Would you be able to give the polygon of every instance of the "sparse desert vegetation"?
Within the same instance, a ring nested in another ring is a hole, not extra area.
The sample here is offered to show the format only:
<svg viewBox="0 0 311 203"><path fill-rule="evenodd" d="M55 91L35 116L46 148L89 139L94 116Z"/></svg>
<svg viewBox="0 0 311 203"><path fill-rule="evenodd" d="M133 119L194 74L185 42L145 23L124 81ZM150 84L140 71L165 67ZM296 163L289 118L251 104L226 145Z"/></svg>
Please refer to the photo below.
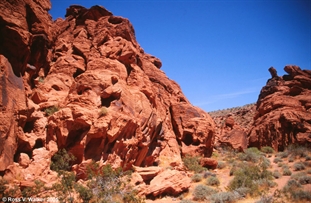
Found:
<svg viewBox="0 0 311 203"><path fill-rule="evenodd" d="M291 146L281 152L276 152L270 147L264 147L260 150L256 148L249 148L243 152L234 151L227 148L220 148L214 152L212 157L225 167L218 167L214 170L204 170L200 172L194 172L193 179L195 178L198 181L193 181L193 185L187 194L183 194L179 203L190 202L207 202L214 203L251 202L262 203L304 202L310 201L311 167L307 166L306 159L311 153L311 149L303 146ZM277 165L282 162L282 166ZM191 157L186 158L191 160Z"/></svg>

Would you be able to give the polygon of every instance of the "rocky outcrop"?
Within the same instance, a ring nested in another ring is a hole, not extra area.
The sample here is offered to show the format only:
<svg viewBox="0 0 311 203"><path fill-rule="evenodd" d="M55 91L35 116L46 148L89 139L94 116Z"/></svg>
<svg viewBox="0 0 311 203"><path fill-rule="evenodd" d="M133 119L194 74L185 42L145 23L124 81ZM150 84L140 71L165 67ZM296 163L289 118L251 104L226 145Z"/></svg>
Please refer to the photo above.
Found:
<svg viewBox="0 0 311 203"><path fill-rule="evenodd" d="M282 150L290 144L302 144L311 142L311 85L311 70L302 70L297 66L290 65L283 68L288 74L281 77L277 76L276 72L272 74L272 78L268 80L266 86L263 87L260 93L257 103L257 112L254 120L254 124L248 136L249 142L249 146L261 147L264 146L270 146L277 150Z"/></svg>
<svg viewBox="0 0 311 203"><path fill-rule="evenodd" d="M109 11L99 6L95 6L89 9L77 6L72 6L67 10L66 19L57 19L52 30L55 39L55 48L50 70L43 82L37 85L33 90L32 101L38 105L41 110L47 109L58 105L59 111L50 116L47 124L46 145L55 142L59 148L66 148L77 157L77 165L86 159L102 160L106 163L119 163L125 170L133 165L138 166L164 165L173 162L180 162L180 146L196 146L196 151L207 156L211 154L213 143L213 122L209 115L190 104L182 93L180 87L173 81L169 80L160 68L161 64L160 60L145 53L136 41L133 27L127 19L113 16Z"/></svg>
<svg viewBox="0 0 311 203"><path fill-rule="evenodd" d="M239 151L243 151L247 148L248 144L248 139L247 135L252 126L254 117L256 110L255 104L249 104L243 106L210 112L210 113L216 124L216 132L215 147L229 147L235 150Z"/></svg>
<svg viewBox="0 0 311 203"><path fill-rule="evenodd" d="M0 1L0 61L1 71L0 75L1 79L1 93L0 97L1 101L0 128L0 163L1 161L0 171L5 170L14 161L18 161L16 157L19 157L16 152L21 148L25 148L24 152L30 154L36 142L36 137L29 138L33 144L23 142L28 139L25 135L24 131L28 131L34 126L29 126L30 123L26 124L26 120L31 120L38 112L34 113L31 117L30 115L34 110L28 102L26 95L33 85L32 81L41 69L47 71L49 66L49 60L48 55L51 42L51 36L49 30L52 22L48 12L51 6L50 1L45 0L41 1L27 0L18 0L14 1Z"/></svg>
<svg viewBox="0 0 311 203"><path fill-rule="evenodd" d="M175 166L182 168L181 154L189 153L205 156L211 156L214 140L214 123L210 116L199 108L192 106L183 94L178 84L168 78L160 69L162 64L160 60L144 52L136 41L133 27L127 19L115 16L101 6L94 6L89 9L79 6L72 6L67 9L66 19L58 19L53 23L47 12L50 8L50 1L24 0L1 2L0 23L0 40L1 92L1 106L2 110L0 128L1 132L0 157L1 162L0 171L4 172L6 178L11 179L22 174L21 181L32 181L39 176L49 177L56 174L49 170L50 159L57 151L64 148L76 157L73 170L79 172L79 178L84 178L87 164L94 160L102 165L110 163L113 167L127 169L137 166L141 167L152 166L166 167ZM188 182L183 178L183 174L176 169L164 173L156 167L156 172L141 172L143 179L150 179L150 186L146 194L157 196L163 193L178 194L189 187ZM159 180L164 182L162 188L156 185ZM9 15L12 11L17 15ZM171 187L172 182L175 186Z"/></svg>

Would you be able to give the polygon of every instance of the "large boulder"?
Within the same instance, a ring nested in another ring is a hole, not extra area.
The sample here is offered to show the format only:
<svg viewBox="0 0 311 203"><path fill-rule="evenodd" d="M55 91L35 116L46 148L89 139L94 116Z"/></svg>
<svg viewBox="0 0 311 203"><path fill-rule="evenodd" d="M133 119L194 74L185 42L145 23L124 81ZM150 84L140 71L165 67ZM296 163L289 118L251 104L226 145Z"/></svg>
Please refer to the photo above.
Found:
<svg viewBox="0 0 311 203"><path fill-rule="evenodd" d="M271 146L277 151L282 150L287 146L291 144L305 144L311 142L311 110L310 112L311 104L311 70L302 70L297 66L290 65L283 68L288 74L281 77L277 76L276 72L272 74L272 78L268 80L266 86L263 87L260 93L257 103L257 112L254 120L254 124L248 136L249 146L259 147L266 146Z"/></svg>

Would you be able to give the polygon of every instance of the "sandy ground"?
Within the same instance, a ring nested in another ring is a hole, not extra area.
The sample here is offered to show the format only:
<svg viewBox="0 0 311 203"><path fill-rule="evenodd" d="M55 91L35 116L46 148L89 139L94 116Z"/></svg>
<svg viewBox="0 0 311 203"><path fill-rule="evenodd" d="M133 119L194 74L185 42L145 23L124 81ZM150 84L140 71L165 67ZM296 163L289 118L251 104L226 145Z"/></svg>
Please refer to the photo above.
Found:
<svg viewBox="0 0 311 203"><path fill-rule="evenodd" d="M229 176L230 168L229 166L226 167L222 169L217 169L211 172L215 173L218 178L220 182L220 186L216 188L220 191L226 191L226 188L231 180L233 179L233 176ZM277 185L276 187L270 189L268 195L273 195L276 190L282 190L282 189L290 178L290 176L282 176L278 179L274 179L274 182L278 184ZM180 197L162 197L164 198L153 200L146 200L146 203L178 203L182 200L181 199ZM197 183L192 183L190 189L189 187L189 192L182 194L182 199L188 199L194 202L200 202L198 201L193 201L192 198L192 193L195 187L200 184L205 184L206 179L203 179L203 180ZM275 155L272 155L269 159L271 163L271 167L268 169L273 172L273 171L278 170L282 175L282 167L272 161L275 159ZM293 164L298 161L303 161L303 159L296 159L295 162L288 162L287 159L283 159L282 163L288 165L293 174L297 173L298 172L293 170ZM255 198L249 198L240 200L235 203L253 203L259 200L260 196ZM303 185L304 190L310 191L311 193L311 184L306 184L308 185Z"/></svg>

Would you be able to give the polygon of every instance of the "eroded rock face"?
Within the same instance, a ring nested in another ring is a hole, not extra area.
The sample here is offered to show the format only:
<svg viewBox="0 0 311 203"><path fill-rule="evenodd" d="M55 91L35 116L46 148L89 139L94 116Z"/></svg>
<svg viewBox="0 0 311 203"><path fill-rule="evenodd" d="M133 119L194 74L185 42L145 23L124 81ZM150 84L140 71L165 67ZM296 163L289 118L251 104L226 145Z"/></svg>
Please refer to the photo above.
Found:
<svg viewBox="0 0 311 203"><path fill-rule="evenodd" d="M37 85L31 98L42 110L54 106L59 106L60 110L49 117L47 127L47 135L46 144L54 140L59 148L66 148L78 158L76 164L88 159L102 160L106 163L117 163L126 170L133 165L138 166L164 165L175 161L180 162L181 146L196 146L196 151L207 156L211 154L213 143L213 122L208 114L190 104L182 93L179 86L173 81L169 80L160 68L161 64L160 60L145 53L136 41L133 28L127 19L114 16L103 7L97 6L87 9L77 6L72 6L67 10L66 19L57 19L52 31L56 40L50 71L46 76L44 82Z"/></svg>
<svg viewBox="0 0 311 203"><path fill-rule="evenodd" d="M36 175L50 173L49 169L50 158L60 149L65 148L77 158L74 169L83 172L85 164L92 160L99 161L103 164L111 163L114 168L122 166L125 170L137 165L141 167L158 165L161 167L181 165L181 155L188 152L205 156L211 155L214 141L214 123L210 116L199 108L192 106L182 93L178 84L168 78L160 69L162 64L160 60L144 52L136 41L133 27L127 19L114 16L102 6L94 6L89 9L79 6L72 6L67 9L66 19L57 19L54 23L47 12L50 8L50 1L21 0L0 2L0 27L1 37L0 42L2 90L2 106L4 113L1 120L1 148L0 153L1 165L0 171L6 170L5 175L14 177L14 171L28 172L28 180L34 179ZM40 156L47 160L40 167L38 161ZM15 16L8 17L10 12L16 12ZM40 173L33 173L37 167Z"/></svg>
<svg viewBox="0 0 311 203"><path fill-rule="evenodd" d="M262 89L257 102L257 113L254 122L254 126L251 130L248 136L249 140L249 146L261 147L264 146L270 146L277 150L282 150L290 144L295 143L302 144L311 142L311 74L311 70L302 70L297 66L285 66L284 70L289 74L282 77L276 75L272 75L272 78L268 80L266 86L262 88Z"/></svg>

